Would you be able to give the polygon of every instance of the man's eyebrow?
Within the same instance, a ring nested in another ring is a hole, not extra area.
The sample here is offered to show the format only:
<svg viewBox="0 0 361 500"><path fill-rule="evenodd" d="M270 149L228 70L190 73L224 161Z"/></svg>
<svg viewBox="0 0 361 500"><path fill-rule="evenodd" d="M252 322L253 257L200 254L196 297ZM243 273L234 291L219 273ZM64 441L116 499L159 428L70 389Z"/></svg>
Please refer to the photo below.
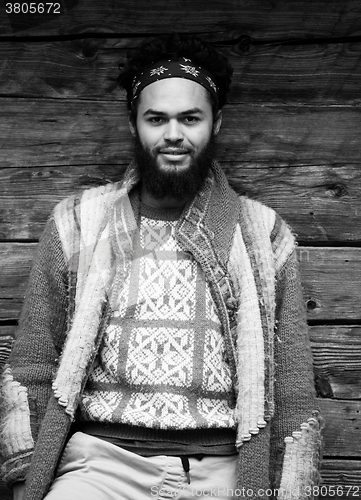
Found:
<svg viewBox="0 0 361 500"><path fill-rule="evenodd" d="M200 108L196 107L191 109L180 112L179 115L184 116L182 115L200 114L204 114L204 113ZM151 108L144 112L143 116L151 115L156 116L165 116L167 113L160 111L155 110Z"/></svg>
<svg viewBox="0 0 361 500"><path fill-rule="evenodd" d="M143 115L145 116L150 115L162 116L166 113L163 112L154 110L150 108L146 111L145 111Z"/></svg>
<svg viewBox="0 0 361 500"><path fill-rule="evenodd" d="M197 114L204 114L204 110L203 112L200 108L196 107L197 108L193 108L180 113L180 115L184 115Z"/></svg>

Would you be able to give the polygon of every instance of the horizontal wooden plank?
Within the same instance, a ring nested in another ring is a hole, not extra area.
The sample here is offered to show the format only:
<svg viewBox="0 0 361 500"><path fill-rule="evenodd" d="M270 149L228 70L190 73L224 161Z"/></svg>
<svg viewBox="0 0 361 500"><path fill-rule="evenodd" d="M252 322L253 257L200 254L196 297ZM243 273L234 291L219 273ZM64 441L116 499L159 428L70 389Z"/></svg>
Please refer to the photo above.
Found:
<svg viewBox="0 0 361 500"><path fill-rule="evenodd" d="M361 174L360 165L309 165L301 166L277 165L258 163L222 162L222 166L232 187L239 193L243 193L266 204L276 210L291 226L297 236L298 240L304 242L324 242L361 241L361 233L360 217L361 211Z"/></svg>
<svg viewBox="0 0 361 500"><path fill-rule="evenodd" d="M16 328L15 326L7 326L1 325L0 328L0 372L2 367L6 362L8 357L11 349Z"/></svg>
<svg viewBox="0 0 361 500"><path fill-rule="evenodd" d="M2 243L0 246L0 319L5 320L18 319L19 313L21 309L33 260L36 253L37 244Z"/></svg>
<svg viewBox="0 0 361 500"><path fill-rule="evenodd" d="M226 55L234 68L233 82L229 98L230 103L248 102L287 103L313 103L354 104L360 103L359 83L361 75L360 47L361 42L294 45L252 44L252 40L245 39L240 43L230 46L221 45L219 49ZM34 43L28 42L8 42L0 44L0 57L5 63L0 74L0 95L7 96L62 98L76 98L108 100L124 100L125 92L120 90L116 83L118 72L118 64L124 63L127 50L138 42L138 39L120 38L87 38L70 41Z"/></svg>
<svg viewBox="0 0 361 500"><path fill-rule="evenodd" d="M333 166L324 165L312 166L267 166L260 164L233 162L222 162L222 166L231 184L238 193L244 193L272 207L291 225L301 242L361 242L361 227L359 223L361 211L361 165ZM0 239L38 239L43 229L46 220L55 204L67 196L82 189L107 182L118 180L125 169L127 165L105 165L10 168L0 169L0 183L2 187L0 195Z"/></svg>
<svg viewBox="0 0 361 500"><path fill-rule="evenodd" d="M82 33L89 30L124 34L157 33L168 32L175 28L181 32L212 32L217 31L226 32L233 31L246 33L261 39L305 38L359 35L361 31L359 24L354 20L359 18L361 9L359 3L349 0L328 0L326 9L324 1L318 0L307 2L300 0L277 0L270 2L266 0L254 0L250 2L236 2L232 0L210 0L206 3L202 0L168 0L166 5L163 0L148 2L141 0L115 3L110 0L95 0L90 4L82 0L69 2L60 0L61 8L58 15L43 14L39 15L3 15L0 19L0 35L52 35Z"/></svg>
<svg viewBox="0 0 361 500"><path fill-rule="evenodd" d="M326 500L343 499L359 498L361 495L361 460L324 459L321 466L322 486L324 486L320 491L319 497Z"/></svg>
<svg viewBox="0 0 361 500"><path fill-rule="evenodd" d="M129 162L132 155L131 137L128 129L126 109L111 102L80 100L50 100L11 98L2 100L2 119L0 123L0 163L3 167L104 164ZM224 110L223 129L218 140L218 157L223 161L266 162L270 165L288 164L293 165L304 165L358 163L360 158L359 145L359 131L361 127L361 108L350 106L271 106L234 104Z"/></svg>
<svg viewBox="0 0 361 500"><path fill-rule="evenodd" d="M110 102L49 100L35 99L3 99L2 104L2 119L0 123L0 164L4 167L32 166L47 165L90 165L94 163L111 163L128 162L131 158L131 136L128 128L127 113L124 106L116 106Z"/></svg>
<svg viewBox="0 0 361 500"><path fill-rule="evenodd" d="M356 401L324 399L319 399L318 402L323 417L325 421L325 425L323 433L324 439L324 455L328 457L349 457L360 458L360 448L359 444L361 439L361 401Z"/></svg>
<svg viewBox="0 0 361 500"><path fill-rule="evenodd" d="M126 165L88 165L90 166L44 167L32 167L19 169L13 168L0 169L0 182L3 187L0 197L0 239L23 240L35 240L39 238L44 228L45 223L56 203L68 196L85 188L117 180L126 169Z"/></svg>
<svg viewBox="0 0 361 500"><path fill-rule="evenodd" d="M361 399L361 327L353 326L310 326L310 333L317 387L319 396L338 399Z"/></svg>
<svg viewBox="0 0 361 500"><path fill-rule="evenodd" d="M304 290L304 296L308 310L308 316L310 320L348 320L361 321L361 310L358 299L361 295L361 248L326 248L298 247L298 253ZM15 243L0 243L0 319L17 319L22 302L31 264L35 250L37 244Z"/></svg>
<svg viewBox="0 0 361 500"><path fill-rule="evenodd" d="M235 69L233 81L229 98L230 102L245 102L254 103L258 102L293 103L353 104L360 103L359 85L361 68L360 57L360 43L327 43L296 45L260 44L252 44L252 40L245 40L239 44L230 47L226 53Z"/></svg>
<svg viewBox="0 0 361 500"><path fill-rule="evenodd" d="M306 304L308 311L309 320L354 320L359 321L361 317L361 309L359 305L359 298L361 294L361 248L325 248L299 247L298 254Z"/></svg>
<svg viewBox="0 0 361 500"><path fill-rule="evenodd" d="M329 106L277 106L236 104L225 108L224 113L223 129L218 139L220 160L259 162L265 161L269 165L278 165L283 162L293 165L304 165L358 163L360 158L359 147L359 139L358 128L361 124L361 110L355 107Z"/></svg>

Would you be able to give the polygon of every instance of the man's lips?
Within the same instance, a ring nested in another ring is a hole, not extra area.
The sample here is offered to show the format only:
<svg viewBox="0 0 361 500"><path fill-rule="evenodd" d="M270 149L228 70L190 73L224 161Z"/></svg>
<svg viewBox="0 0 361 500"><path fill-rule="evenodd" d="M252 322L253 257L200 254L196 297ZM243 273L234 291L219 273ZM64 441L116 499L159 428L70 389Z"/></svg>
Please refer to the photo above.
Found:
<svg viewBox="0 0 361 500"><path fill-rule="evenodd" d="M170 155L181 156L179 155L184 155L189 153L189 150L185 149L177 148L163 148L159 150L160 155L161 154Z"/></svg>

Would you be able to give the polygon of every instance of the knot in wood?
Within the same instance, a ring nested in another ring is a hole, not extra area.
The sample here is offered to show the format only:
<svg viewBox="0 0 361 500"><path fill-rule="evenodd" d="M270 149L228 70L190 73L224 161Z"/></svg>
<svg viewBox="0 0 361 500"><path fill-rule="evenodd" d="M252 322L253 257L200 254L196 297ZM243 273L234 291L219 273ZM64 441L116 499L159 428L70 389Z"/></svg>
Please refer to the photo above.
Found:
<svg viewBox="0 0 361 500"><path fill-rule="evenodd" d="M83 47L82 52L83 56L90 59L95 57L97 53L98 49L98 47L92 43L88 43Z"/></svg>
<svg viewBox="0 0 361 500"><path fill-rule="evenodd" d="M243 35L239 37L238 46L239 49L241 53L246 54L248 54L250 51L252 44L252 39L247 35Z"/></svg>
<svg viewBox="0 0 361 500"><path fill-rule="evenodd" d="M334 196L338 197L342 197L347 195L348 194L348 190L346 186L342 184L335 184L331 186L330 187L329 189L333 192Z"/></svg>
<svg viewBox="0 0 361 500"><path fill-rule="evenodd" d="M317 305L316 301L313 299L308 299L306 302L307 310L311 311L312 310L316 309Z"/></svg>

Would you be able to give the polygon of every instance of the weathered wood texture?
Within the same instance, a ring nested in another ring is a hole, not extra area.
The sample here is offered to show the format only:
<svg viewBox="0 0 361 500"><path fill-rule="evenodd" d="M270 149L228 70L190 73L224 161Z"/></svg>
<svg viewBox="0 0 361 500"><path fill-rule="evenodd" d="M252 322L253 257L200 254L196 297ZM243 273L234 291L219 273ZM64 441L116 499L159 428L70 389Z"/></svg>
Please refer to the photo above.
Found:
<svg viewBox="0 0 361 500"><path fill-rule="evenodd" d="M322 499L361 497L360 413L361 409L361 172L361 3L354 0L255 0L251 2L209 0L205 8L204 0L173 0L148 3L143 1L115 2L108 0L61 0L61 14L55 17L0 15L0 271L0 365L5 362L21 306L36 245L47 217L57 202L78 190L118 179L132 156L132 142L127 127L124 92L116 86L117 65L124 62L126 52L151 34L164 33L176 27L178 31L202 33L224 51L236 70L218 146L218 157L233 187L272 206L292 226L301 244L298 250L309 320L318 395L325 419L325 459L322 470L324 485L344 487L334 496L330 490L321 494ZM11 498L0 488L0 498ZM346 485L359 488L347 492Z"/></svg>
<svg viewBox="0 0 361 500"><path fill-rule="evenodd" d="M61 101L57 100L8 98L2 101L2 119L0 123L1 151L0 162L3 167L38 166L43 164L52 165L88 165L96 162L107 163L127 162L131 157L131 143L127 123L127 113L123 106L106 101L76 100ZM353 106L338 107L334 106L283 105L235 104L224 110L223 130L218 141L220 159L229 161L266 162L270 164L312 165L360 163L360 151L361 109Z"/></svg>
<svg viewBox="0 0 361 500"><path fill-rule="evenodd" d="M357 498L361 496L361 461L357 460L332 460L324 459L322 466L322 476L324 489L320 490L320 494L319 498L324 498L327 500L338 498L344 499Z"/></svg>
<svg viewBox="0 0 361 500"><path fill-rule="evenodd" d="M6 362L9 355L11 349L16 328L16 326L0 326L0 370Z"/></svg>
<svg viewBox="0 0 361 500"><path fill-rule="evenodd" d="M317 326L315 325L310 327L310 333L314 362L314 368L316 376L316 383L319 396L324 398L361 400L361 327L349 326L331 326L327 325Z"/></svg>
<svg viewBox="0 0 361 500"><path fill-rule="evenodd" d="M259 163L235 162L221 161L222 166L231 184L237 192L246 194L265 203L273 208L290 224L297 235L299 241L308 242L361 242L361 170L359 165L352 164L339 166L315 165L295 166L269 165L265 162ZM65 197L79 190L110 181L116 181L125 170L126 164L93 164L87 165L67 165L0 168L0 183L2 187L0 194L0 240L38 239L48 216L56 203ZM45 154L43 159L38 152L39 162L50 161L51 156ZM35 144L32 150L37 151ZM38 144L42 141L39 137Z"/></svg>
<svg viewBox="0 0 361 500"><path fill-rule="evenodd" d="M176 29L183 32L214 33L222 32L245 33L262 40L286 38L305 38L357 36L361 34L359 19L361 14L361 7L358 1L341 2L337 0L276 0L271 2L267 0L254 0L250 2L241 2L233 0L209 0L206 4L200 0L168 0L165 9L163 2L148 2L144 0L133 0L115 3L111 0L95 0L90 3L83 0L61 0L61 13L55 16L37 15L3 15L0 19L0 34L5 35L17 34L40 35L52 35L82 33L90 31L127 34L162 33Z"/></svg>
<svg viewBox="0 0 361 500"><path fill-rule="evenodd" d="M309 319L320 321L335 320L339 321L352 320L360 322L361 318L360 298L361 294L361 248L298 247L298 253L304 290L304 297L307 305ZM10 320L18 317L36 245L32 243L0 243L0 318Z"/></svg>
<svg viewBox="0 0 361 500"><path fill-rule="evenodd" d="M302 102L328 104L359 104L361 100L359 89L361 74L361 42L337 43L318 43L307 45L256 44L246 37L239 42L231 46L219 44L219 48L230 60L234 68L234 75L229 99L229 103L265 103L298 103ZM140 41L130 38L86 38L60 42L46 42L39 44L20 42L3 42L0 47L2 60L0 76L0 95L36 97L114 100L124 99L124 91L120 90L116 82L118 71L118 65L124 63L127 51Z"/></svg>
<svg viewBox="0 0 361 500"><path fill-rule="evenodd" d="M319 403L322 413L325 417L324 441L325 453L328 457L360 457L360 449L359 445L361 437L361 403L360 401L320 399Z"/></svg>

